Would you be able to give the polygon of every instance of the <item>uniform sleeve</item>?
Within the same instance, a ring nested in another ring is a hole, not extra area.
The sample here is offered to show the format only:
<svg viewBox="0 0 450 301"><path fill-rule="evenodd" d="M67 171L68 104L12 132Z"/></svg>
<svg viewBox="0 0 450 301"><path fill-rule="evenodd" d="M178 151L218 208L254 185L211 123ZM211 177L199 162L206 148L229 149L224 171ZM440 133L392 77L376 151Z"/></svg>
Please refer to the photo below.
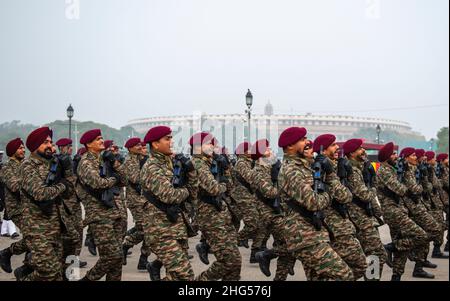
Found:
<svg viewBox="0 0 450 301"><path fill-rule="evenodd" d="M155 196L162 202L168 204L179 204L187 199L189 195L189 192L187 188L174 188L171 182L167 178L163 170L156 164L148 164L147 165L148 161L144 166L141 172L141 181L144 190L149 191Z"/></svg>
<svg viewBox="0 0 450 301"><path fill-rule="evenodd" d="M408 188L403 184L399 182L397 178L397 174L393 172L390 172L387 168L382 166L377 174L377 179L379 186L383 185L396 194L402 196L404 196L408 190Z"/></svg>
<svg viewBox="0 0 450 301"><path fill-rule="evenodd" d="M416 182L416 178L414 172L415 171L411 168L409 168L405 174L404 180L407 188L411 193L417 195L417 194L421 194L423 191L423 189L421 185Z"/></svg>
<svg viewBox="0 0 450 301"><path fill-rule="evenodd" d="M316 211L321 210L327 207L330 203L330 197L328 193L315 193L312 187L313 181L312 177L310 178L304 178L300 172L292 169L291 170L287 170L285 176L287 181L287 187L286 192L290 198L298 202L301 206L305 207L308 211Z"/></svg>
<svg viewBox="0 0 450 301"><path fill-rule="evenodd" d="M197 161L195 165L195 166L197 170L199 187L206 191L206 192L212 196L217 196L227 191L227 187L225 183L220 183L215 179L213 175L210 171L206 164Z"/></svg>
<svg viewBox="0 0 450 301"><path fill-rule="evenodd" d="M254 181L254 186L265 198L272 199L276 198L278 195L278 191L277 187L274 186L269 174L265 174L269 171L267 171L262 168L256 168L255 172L253 173L255 174Z"/></svg>
<svg viewBox="0 0 450 301"><path fill-rule="evenodd" d="M2 176L2 181L8 189L9 190L13 193L17 193L20 189L21 179L19 174L18 173L13 173L10 168L7 167L3 169Z"/></svg>
<svg viewBox="0 0 450 301"><path fill-rule="evenodd" d="M50 186L46 186L43 181L40 177L38 169L34 168L28 164L23 166L22 175L27 175L22 177L22 189L28 194L36 201L43 201L52 200L56 198L66 190L65 186L61 183L54 185Z"/></svg>
<svg viewBox="0 0 450 301"><path fill-rule="evenodd" d="M139 165L133 164L131 161L124 164L124 171L126 178L129 183L135 184L139 184L140 180L140 170Z"/></svg>
<svg viewBox="0 0 450 301"><path fill-rule="evenodd" d="M254 179L254 177L253 170L243 162L242 161L238 163L235 168L236 173L242 177L247 183L252 184Z"/></svg>
<svg viewBox="0 0 450 301"><path fill-rule="evenodd" d="M352 195L348 188L342 184L336 174L334 172L329 175L327 175L326 182L329 186L329 193L332 199L336 200L337 202L345 204L351 202L352 198Z"/></svg>
<svg viewBox="0 0 450 301"><path fill-rule="evenodd" d="M365 184L362 175L355 169L357 168L353 168L353 173L349 176L348 181L348 183L351 193L359 199L364 202L369 202L374 199L375 199L376 195L373 190L369 189Z"/></svg>
<svg viewBox="0 0 450 301"><path fill-rule="evenodd" d="M116 178L104 178L100 177L99 170L92 165L89 160L84 160L82 159L79 164L77 173L81 182L86 185L93 189L107 189L113 187L116 183Z"/></svg>

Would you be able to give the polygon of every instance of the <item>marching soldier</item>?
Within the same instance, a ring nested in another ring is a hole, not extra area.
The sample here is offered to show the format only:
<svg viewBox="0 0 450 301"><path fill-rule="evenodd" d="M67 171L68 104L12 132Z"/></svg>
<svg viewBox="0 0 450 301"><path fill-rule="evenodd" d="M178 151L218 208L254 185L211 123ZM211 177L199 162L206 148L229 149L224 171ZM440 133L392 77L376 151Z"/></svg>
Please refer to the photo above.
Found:
<svg viewBox="0 0 450 301"><path fill-rule="evenodd" d="M340 182L346 182L346 176L351 174L352 168L345 158L340 158L339 167L337 162L339 157L339 147L336 142L336 137L330 134L326 134L317 137L313 144L315 153L319 154L315 161L330 161L330 166L324 170L326 174L325 181L329 186L329 194L332 199L331 203L325 210L325 222L330 232L331 246L348 265L352 269L355 280L357 280L364 276L367 266L365 255L360 243L356 237L356 230L349 218L348 207L352 200L352 195L349 189L345 185ZM344 176L339 178L338 174ZM324 168L328 164L323 164Z"/></svg>
<svg viewBox="0 0 450 301"><path fill-rule="evenodd" d="M408 190L407 186L401 182L401 174L402 170L395 167L399 156L394 151L394 144L391 142L384 146L379 152L378 159L381 165L377 173L377 192L382 208L384 220L389 226L392 242L385 246L387 253L387 262L393 269L392 281L400 281L404 271L405 264L409 254L412 250L422 246L428 239L427 233L408 216L408 210L405 206L404 196L407 194ZM400 176L396 173L399 172Z"/></svg>
<svg viewBox="0 0 450 301"><path fill-rule="evenodd" d="M253 178L253 173L252 171L254 162L251 157L251 145L245 141L237 147L236 154L238 157L235 167L233 169L233 174L234 188L231 194L232 198L236 201L238 208L244 223L244 227L238 232L238 246L249 247L248 242L249 239L254 239L258 228L258 212L256 208L256 201L251 186ZM257 250L252 247L251 263L256 263L254 256Z"/></svg>
<svg viewBox="0 0 450 301"><path fill-rule="evenodd" d="M449 223L449 169L449 165L448 154L441 153L437 155L436 159L437 163L436 170L436 175L441 183L442 191L442 200L444 207L444 212L446 215L446 228L448 231ZM447 241L444 250L445 252L449 252L448 235L447 231Z"/></svg>
<svg viewBox="0 0 450 301"><path fill-rule="evenodd" d="M9 158L8 163L0 170L0 181L4 184L5 194L5 209L8 213L9 217L22 232L24 231L23 224L23 206L20 195L20 188L21 180L19 172L20 172L20 166L25 158L25 147L23 142L20 138L16 138L8 143L6 147L6 153ZM26 240L23 238L20 240L13 243L7 248L1 251L0 252L0 265L3 270L8 273L12 273L11 260L12 255L19 255L29 251L26 244ZM26 269L29 274L32 270L27 262L23 267L16 269L15 273L19 278L23 278L23 275L18 275L21 270Z"/></svg>
<svg viewBox="0 0 450 301"><path fill-rule="evenodd" d="M236 281L240 279L241 265L241 256L237 244L237 236L231 219L231 215L223 199L227 189L228 178L219 171L221 162L213 161L214 147L214 137L210 134L202 132L191 137L189 144L191 145L193 157L192 161L197 172L198 182L199 187L198 196L197 223L202 234L210 248L216 259L208 269L200 274L196 279L200 281L227 280Z"/></svg>
<svg viewBox="0 0 450 301"><path fill-rule="evenodd" d="M63 266L64 262L62 240L62 233L70 222L66 217L61 199L65 193L69 194L73 188L69 182L63 178L56 181L50 180L50 167L53 159L52 132L47 126L35 130L27 138L26 145L31 154L28 159L23 162L20 168L21 186L21 198L23 206L23 234L31 253L31 261L34 271L22 279L36 281L48 281L63 280ZM67 173L71 166L69 161L63 161L60 167Z"/></svg>
<svg viewBox="0 0 450 301"><path fill-rule="evenodd" d="M431 151L425 152L427 172L428 177L423 177L426 183L427 180L429 185L423 184L424 189L427 189L424 197L428 197L431 201L431 207L429 212L433 217L439 226L439 234L435 236L434 243L434 247L432 253L432 258L437 258L446 259L450 257L442 253L441 249L444 239L445 226L444 211L444 205L443 201L444 195L441 184L437 177L435 172L436 164L435 153Z"/></svg>
<svg viewBox="0 0 450 301"><path fill-rule="evenodd" d="M124 266L126 263L126 255L129 249L143 241L141 252L137 268L139 270L145 270L148 262L149 250L145 245L143 227L142 228L143 208L146 202L144 197L141 194L140 178L141 164L141 160L143 160L143 147L140 138L130 138L125 145L129 152L129 154L124 163L124 172L127 179L126 198L127 196L127 205L133 217L135 224L133 231L129 231L129 234L125 237L123 246L124 260Z"/></svg>
<svg viewBox="0 0 450 301"><path fill-rule="evenodd" d="M427 234L427 239L423 240L420 245L413 249L410 256L411 259L416 262L413 273L413 277L433 279L435 276L423 270L423 267L432 268L438 267L427 260L427 256L429 252L429 245L430 241L434 241L439 235L439 225L427 210L424 204L422 196L424 190L420 182L420 176L427 176L426 169L422 171L418 169L418 163L416 154L414 148L407 147L401 151L400 156L405 164L405 170L403 178L403 182L408 190L404 198L405 205L409 212L409 215L415 223L423 229Z"/></svg>
<svg viewBox="0 0 450 301"><path fill-rule="evenodd" d="M71 231L63 236L63 241L65 252L69 255L75 255L78 259L81 252L83 237L83 224L81 203L77 197L74 190L73 193L64 199L64 203L70 212L69 218L70 218L72 226L70 227ZM71 158L72 152L72 140L67 138L61 138L55 143L59 150L59 156L66 156ZM72 172L70 177L67 178L75 188L77 178L72 166ZM87 262L78 260L79 267L85 267L87 264Z"/></svg>
<svg viewBox="0 0 450 301"><path fill-rule="evenodd" d="M77 193L84 205L86 214L85 223L90 227L93 239L98 249L99 255L99 259L93 268L91 268L82 279L84 281L94 281L100 279L106 275L106 281L120 281L122 276L122 222L120 212L120 194L118 186L124 185L123 167L110 152L105 152L101 155L105 148L101 131L97 129L85 132L80 139L81 144L85 145L87 152L81 159L78 165L78 172Z"/></svg>
<svg viewBox="0 0 450 301"><path fill-rule="evenodd" d="M305 147L308 143L306 136L306 128L292 127L285 130L280 136L278 143L279 147L283 148L284 156L282 165L278 179L279 191L282 202L288 205L285 224L287 250L297 259L301 261L305 269L310 272L307 275L308 280L354 280L352 271L342 258L329 245L329 236L323 225L322 211L331 203L330 195L326 192L324 184L319 179L314 180L311 165L314 156L310 150L309 157L305 156Z"/></svg>
<svg viewBox="0 0 450 301"><path fill-rule="evenodd" d="M173 183L174 175L174 169L172 159L172 132L170 128L163 126L158 126L149 130L144 139L145 143L150 145L150 156L142 168L140 175L140 180L142 192L146 199L142 221L144 233L144 240L152 252L156 254L157 260L146 265L152 280L159 280L159 270L163 265L166 271L166 276L164 280L185 281L194 279L194 273L188 258L186 243L188 236L184 213L181 209L182 203L188 200L190 196L195 195L195 172L193 168L188 169L188 181L186 186L175 188Z"/></svg>
<svg viewBox="0 0 450 301"><path fill-rule="evenodd" d="M256 258L260 265L261 270L268 278L271 274L269 268L271 259L278 257L277 264L277 268L274 281L282 281L286 280L290 269L293 265L295 259L287 252L285 235L284 231L285 227L284 214L283 214L277 186L279 169L281 162L277 161L272 151L268 140L264 139L256 142L252 147L253 158L255 162L253 187L257 198L257 202L260 219L260 226L253 245L260 251L256 254ZM263 245L267 234L272 234L274 238L273 249L263 250Z"/></svg>
<svg viewBox="0 0 450 301"><path fill-rule="evenodd" d="M377 200L376 188L374 184L376 174L374 172L372 165L367 160L365 149L362 147L363 139L351 139L343 144L344 153L347 157L352 167L352 171L348 176L348 186L353 195L352 203L348 204L349 215L357 230L356 234L366 256L376 256L379 261L379 278L374 280L378 280L381 278L384 264L386 260L386 254L378 231L374 222L374 213L372 205Z"/></svg>

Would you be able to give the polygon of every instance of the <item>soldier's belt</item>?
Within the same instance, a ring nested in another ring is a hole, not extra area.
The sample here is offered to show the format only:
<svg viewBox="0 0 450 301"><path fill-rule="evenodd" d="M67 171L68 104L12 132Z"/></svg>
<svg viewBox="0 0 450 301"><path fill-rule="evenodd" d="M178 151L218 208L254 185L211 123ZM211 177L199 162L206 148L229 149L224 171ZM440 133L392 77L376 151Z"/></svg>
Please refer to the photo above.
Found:
<svg viewBox="0 0 450 301"><path fill-rule="evenodd" d="M322 228L324 217L324 215L322 211L310 211L296 203L294 200L287 200L287 204L289 208L301 215L307 222L314 226L317 231L320 231Z"/></svg>
<svg viewBox="0 0 450 301"><path fill-rule="evenodd" d="M381 187L383 188L378 188L379 191L385 196L389 198L394 200L397 204L400 204L400 197L395 193L389 189L385 187Z"/></svg>
<svg viewBox="0 0 450 301"><path fill-rule="evenodd" d="M341 217L345 219L348 218L348 209L346 205L344 204L342 204L337 201L333 199L331 205L331 206Z"/></svg>
<svg viewBox="0 0 450 301"><path fill-rule="evenodd" d="M255 193L254 192L253 189L252 189L250 184L245 181L239 174L236 174L236 178L240 184L246 188L249 192L251 194Z"/></svg>
<svg viewBox="0 0 450 301"><path fill-rule="evenodd" d="M182 210L181 209L179 205L171 205L164 203L159 200L154 196L148 192L143 190L143 194L147 201L166 214L168 220L172 223L177 223L179 216L180 215Z"/></svg>
<svg viewBox="0 0 450 301"><path fill-rule="evenodd" d="M222 201L217 197L205 195L200 195L199 198L199 200L207 204L213 205L216 209L218 212L222 211Z"/></svg>
<svg viewBox="0 0 450 301"><path fill-rule="evenodd" d="M354 196L352 200L352 203L364 210L367 216L371 217L374 216L374 213L372 208L370 202L365 202L363 201L359 198L355 196Z"/></svg>
<svg viewBox="0 0 450 301"><path fill-rule="evenodd" d="M259 190L256 190L256 195L259 200L269 207L275 211L273 212L280 214L281 212L281 208L280 204L279 199L274 198L276 199L265 198Z"/></svg>

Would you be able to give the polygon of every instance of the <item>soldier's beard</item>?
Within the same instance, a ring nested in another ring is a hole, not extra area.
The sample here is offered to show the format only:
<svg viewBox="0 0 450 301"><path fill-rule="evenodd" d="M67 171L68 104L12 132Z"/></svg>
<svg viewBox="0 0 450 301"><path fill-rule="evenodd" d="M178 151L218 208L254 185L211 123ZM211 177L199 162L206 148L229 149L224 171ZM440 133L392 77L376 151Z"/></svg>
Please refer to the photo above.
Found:
<svg viewBox="0 0 450 301"><path fill-rule="evenodd" d="M37 152L39 156L40 156L45 159L50 160L53 156L52 150L51 149L47 149L43 152L37 151L39 152Z"/></svg>
<svg viewBox="0 0 450 301"><path fill-rule="evenodd" d="M386 162L388 162L388 164L394 167L396 166L396 160L392 160L390 159Z"/></svg>

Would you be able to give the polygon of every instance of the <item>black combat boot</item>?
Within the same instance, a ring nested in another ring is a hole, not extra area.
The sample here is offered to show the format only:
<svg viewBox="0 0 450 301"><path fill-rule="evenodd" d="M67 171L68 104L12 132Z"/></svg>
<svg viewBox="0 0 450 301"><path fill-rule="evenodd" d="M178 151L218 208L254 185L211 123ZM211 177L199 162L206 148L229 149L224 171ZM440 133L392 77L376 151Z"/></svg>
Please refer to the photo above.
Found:
<svg viewBox="0 0 450 301"><path fill-rule="evenodd" d="M416 262L412 276L416 278L433 279L436 277L434 275L423 270L423 263Z"/></svg>
<svg viewBox="0 0 450 301"><path fill-rule="evenodd" d="M151 280L154 281L160 281L161 279L160 270L163 264L162 263L162 262L157 259L155 260L156 261L148 262L146 267L149 274Z"/></svg>
<svg viewBox="0 0 450 301"><path fill-rule="evenodd" d="M16 279L16 281L21 281L27 276L33 272L33 270L29 265L25 264L19 267L14 270L14 275Z"/></svg>
<svg viewBox="0 0 450 301"><path fill-rule="evenodd" d="M87 245L89 253L94 256L97 256L97 252L95 243L93 239L91 238L87 241Z"/></svg>
<svg viewBox="0 0 450 301"><path fill-rule="evenodd" d="M431 256L432 258L447 259L449 258L449 256L441 252L440 247L435 245L432 252L432 256ZM426 267L425 265L424 267Z"/></svg>
<svg viewBox="0 0 450 301"><path fill-rule="evenodd" d="M447 241L444 248L444 252L449 252L449 245L448 241Z"/></svg>
<svg viewBox="0 0 450 301"><path fill-rule="evenodd" d="M295 261L289 266L288 270L288 274L292 276L296 275L295 274L295 270L294 269L296 261Z"/></svg>
<svg viewBox="0 0 450 301"><path fill-rule="evenodd" d="M270 261L275 258L277 257L274 253L272 249L268 249L270 250L261 251L256 253L255 256L256 260L258 261L261 272L268 277L272 276L271 275L270 268Z"/></svg>
<svg viewBox="0 0 450 301"><path fill-rule="evenodd" d="M81 261L80 259L79 263L79 267L82 268L86 267L87 266L87 262L85 261Z"/></svg>
<svg viewBox="0 0 450 301"><path fill-rule="evenodd" d="M391 281L401 281L401 275L393 274L391 278Z"/></svg>
<svg viewBox="0 0 450 301"><path fill-rule="evenodd" d="M137 267L138 270L146 270L146 268L148 261L148 256L141 254L139 258L138 264Z"/></svg>
<svg viewBox="0 0 450 301"><path fill-rule="evenodd" d="M11 248L7 248L1 251L0 252L0 265L3 270L7 273L11 273L12 272L11 261L12 253L10 249Z"/></svg>
<svg viewBox="0 0 450 301"><path fill-rule="evenodd" d="M238 243L238 247L244 247L248 249L249 248L248 239L242 239L244 240L240 240Z"/></svg>
<svg viewBox="0 0 450 301"><path fill-rule="evenodd" d="M208 255L209 247L205 242L200 242L200 243L196 245L196 251L198 252L201 262L205 264L206 265L210 264L209 263Z"/></svg>
<svg viewBox="0 0 450 301"><path fill-rule="evenodd" d="M252 247L249 261L252 265L254 263L258 263L258 261L257 261L255 256L257 252L262 251L260 248L255 248L253 249Z"/></svg>
<svg viewBox="0 0 450 301"><path fill-rule="evenodd" d="M123 246L122 244L122 252L123 258L122 265L127 265L127 255L128 251L131 247L124 244Z"/></svg>
<svg viewBox="0 0 450 301"><path fill-rule="evenodd" d="M397 250L394 244L394 243L391 242L391 243L384 245L385 250L387 254L386 260L386 264L391 268L393 267L393 253Z"/></svg>
<svg viewBox="0 0 450 301"><path fill-rule="evenodd" d="M130 229L126 232L126 236L130 236L136 232L137 232L137 231L136 227L134 227Z"/></svg>
<svg viewBox="0 0 450 301"><path fill-rule="evenodd" d="M429 268L433 269L437 268L437 265L427 260L424 260L423 264L421 265L425 268Z"/></svg>

